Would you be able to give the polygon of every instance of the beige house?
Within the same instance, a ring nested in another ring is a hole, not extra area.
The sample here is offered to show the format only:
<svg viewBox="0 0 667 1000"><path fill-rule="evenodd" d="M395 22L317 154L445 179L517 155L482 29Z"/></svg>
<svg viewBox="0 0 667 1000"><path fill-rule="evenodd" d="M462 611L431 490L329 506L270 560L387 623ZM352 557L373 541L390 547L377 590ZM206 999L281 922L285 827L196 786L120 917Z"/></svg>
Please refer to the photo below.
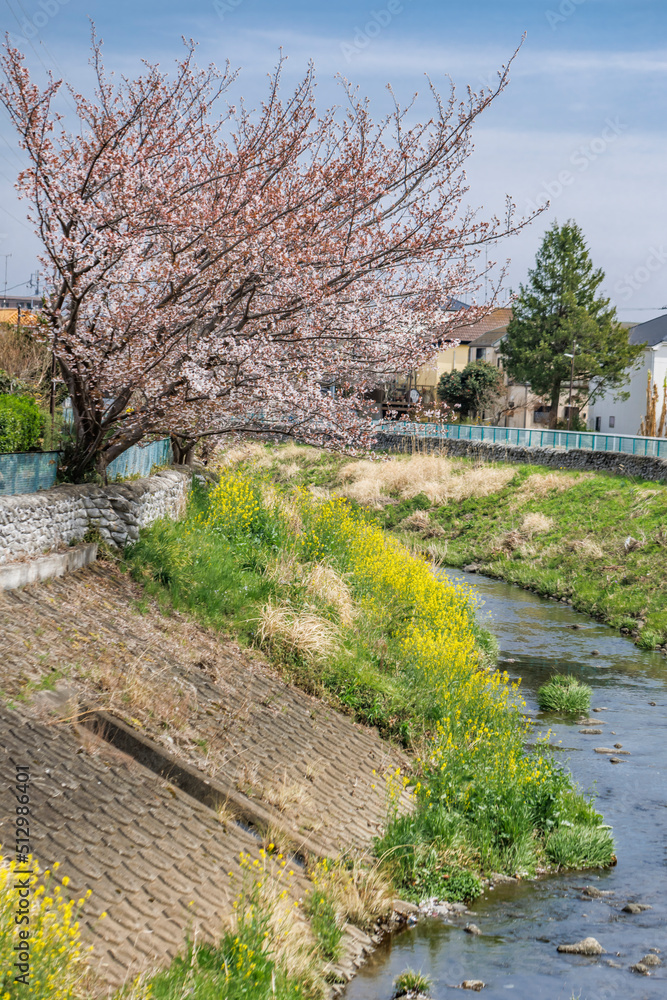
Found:
<svg viewBox="0 0 667 1000"><path fill-rule="evenodd" d="M502 369L500 347L512 315L510 307L497 307L476 323L460 327L456 332L457 346L442 350L435 354L432 362L384 389L381 402L382 416L389 411L400 416L408 413L418 402L427 407L437 402L437 384L443 374L465 368L470 362L483 361ZM549 426L549 402L534 394L529 385L513 383L505 374L505 390L494 406L481 415L482 422L498 426L545 429ZM559 420L567 422L569 414L568 393L564 390L559 409ZM456 301L454 311L464 311L468 306ZM579 415L586 421L586 411ZM579 412L573 407L573 413Z"/></svg>
<svg viewBox="0 0 667 1000"><path fill-rule="evenodd" d="M438 351L431 362L412 373L404 379L400 379L386 389L383 409L391 409L401 413L420 402L427 407L437 401L436 388L441 375L456 370L462 370L468 363L477 341L490 331L500 330L504 333L511 317L511 308L500 307L495 309L476 323L458 328L453 336L460 342L457 346ZM467 308L463 303L456 302L454 311L462 311Z"/></svg>

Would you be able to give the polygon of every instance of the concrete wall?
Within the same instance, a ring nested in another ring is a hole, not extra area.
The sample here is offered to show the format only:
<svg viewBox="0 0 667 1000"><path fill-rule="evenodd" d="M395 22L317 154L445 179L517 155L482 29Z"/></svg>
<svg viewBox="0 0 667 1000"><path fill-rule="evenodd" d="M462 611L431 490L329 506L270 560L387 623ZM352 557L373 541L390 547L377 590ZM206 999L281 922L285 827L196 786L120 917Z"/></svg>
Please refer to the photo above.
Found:
<svg viewBox="0 0 667 1000"><path fill-rule="evenodd" d="M575 469L604 472L655 481L667 480L667 461L656 458L617 453L592 451L583 449L566 451L557 449L528 447L432 437L418 439L418 449L454 456L470 457L489 462L497 461L539 465L561 469ZM374 445L375 450L403 451L412 452L412 440L401 435L379 434Z"/></svg>
<svg viewBox="0 0 667 1000"><path fill-rule="evenodd" d="M102 539L112 545L120 547L138 538L140 528L163 516L176 517L184 507L190 483L190 475L167 469L151 477L102 487L91 485L62 485L47 491L0 498L0 564L24 557L34 557L82 540L88 528L97 528Z"/></svg>

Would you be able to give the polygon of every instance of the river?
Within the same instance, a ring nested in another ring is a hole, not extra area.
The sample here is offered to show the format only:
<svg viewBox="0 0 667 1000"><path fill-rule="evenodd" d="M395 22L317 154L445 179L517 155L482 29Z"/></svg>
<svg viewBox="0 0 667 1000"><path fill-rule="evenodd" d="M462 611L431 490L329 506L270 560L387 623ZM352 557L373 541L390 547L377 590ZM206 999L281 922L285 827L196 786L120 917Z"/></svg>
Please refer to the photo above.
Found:
<svg viewBox="0 0 667 1000"><path fill-rule="evenodd" d="M470 978L487 983L481 995L490 1000L608 1000L666 1000L667 984L667 662L661 654L643 651L608 627L587 619L562 603L543 599L512 585L452 569L447 575L472 585L481 597L480 620L496 634L500 648L500 665L513 677L520 677L529 712L537 714L536 691L557 670L575 673L593 688L592 713L603 735L581 735L579 725L544 717L543 730L551 728L554 742L562 741L563 759L582 788L596 792L598 807L613 829L619 863L612 869L547 876L533 881L497 885L469 907L472 914L450 924L439 918L427 918L384 943L348 987L345 1000L389 1000L394 977L409 966L431 977L433 1000L453 996L451 988ZM557 944L576 942L588 936L596 938L608 954L594 958L557 953ZM650 977L629 971L651 949L659 949L664 966L652 968ZM613 747L616 742L630 753L618 765L593 750L597 746ZM652 907L638 914L626 914L621 908L632 900ZM581 896L585 885L613 894L592 899ZM478 925L482 933L475 937L463 931L466 919Z"/></svg>

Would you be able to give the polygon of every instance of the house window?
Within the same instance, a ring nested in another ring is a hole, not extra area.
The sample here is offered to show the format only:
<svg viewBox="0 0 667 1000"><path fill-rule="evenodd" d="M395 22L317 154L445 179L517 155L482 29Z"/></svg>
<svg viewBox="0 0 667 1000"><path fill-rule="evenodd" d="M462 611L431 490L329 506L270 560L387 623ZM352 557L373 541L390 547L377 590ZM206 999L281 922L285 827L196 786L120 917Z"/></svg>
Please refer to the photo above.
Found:
<svg viewBox="0 0 667 1000"><path fill-rule="evenodd" d="M536 424L542 423L543 424L549 422L550 414L549 408L542 406L534 407L533 416L533 422Z"/></svg>
<svg viewBox="0 0 667 1000"><path fill-rule="evenodd" d="M595 431L600 433L601 429L601 417L599 416L595 418Z"/></svg>
<svg viewBox="0 0 667 1000"><path fill-rule="evenodd" d="M477 348L476 351L476 360L484 360L485 356L485 348Z"/></svg>
<svg viewBox="0 0 667 1000"><path fill-rule="evenodd" d="M609 427L614 429L615 425L615 416L610 416L609 419Z"/></svg>

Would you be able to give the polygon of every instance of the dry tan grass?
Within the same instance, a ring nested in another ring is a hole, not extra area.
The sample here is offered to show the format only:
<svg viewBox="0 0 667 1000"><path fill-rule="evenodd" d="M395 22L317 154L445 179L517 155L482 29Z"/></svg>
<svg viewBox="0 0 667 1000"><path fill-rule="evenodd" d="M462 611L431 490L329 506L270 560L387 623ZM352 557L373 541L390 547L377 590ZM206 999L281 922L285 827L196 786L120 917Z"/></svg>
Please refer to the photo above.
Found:
<svg viewBox="0 0 667 1000"><path fill-rule="evenodd" d="M634 493L634 500L632 510L630 516L634 518L644 516L648 514L656 497L662 495L662 491L654 488L635 488Z"/></svg>
<svg viewBox="0 0 667 1000"><path fill-rule="evenodd" d="M299 806L304 807L311 803L308 788L301 782L289 777L285 771L279 781L275 785L265 786L262 797L281 812L285 812Z"/></svg>
<svg viewBox="0 0 667 1000"><path fill-rule="evenodd" d="M0 324L0 369L16 379L36 385L43 381L48 371L50 362L50 353L46 343L40 341L31 333L22 331L18 334L15 325Z"/></svg>
<svg viewBox="0 0 667 1000"><path fill-rule="evenodd" d="M456 463L447 458L431 455L415 455L407 459L395 459L389 462L357 461L344 466L340 474L344 495L361 503L374 506L383 505L393 495L407 500L423 493L433 505L476 497L483 497L498 491L515 475L515 469L490 465L475 467Z"/></svg>
<svg viewBox="0 0 667 1000"><path fill-rule="evenodd" d="M230 806L227 799L226 800L217 804L214 808L218 821L226 832L228 826L234 822L236 818L234 811Z"/></svg>
<svg viewBox="0 0 667 1000"><path fill-rule="evenodd" d="M287 554L283 553L268 564L265 571L267 576L272 580L282 585L290 585L303 579L304 567L299 561L297 557L294 553Z"/></svg>
<svg viewBox="0 0 667 1000"><path fill-rule="evenodd" d="M448 541L441 541L436 544L433 542L425 548L424 552L426 556L431 562L433 569L438 569L446 562L448 549Z"/></svg>
<svg viewBox="0 0 667 1000"><path fill-rule="evenodd" d="M298 612L286 604L275 605L270 601L262 610L259 621L258 638L262 644L292 653L296 653L307 659L318 659L333 653L336 649L338 636L334 625L316 613L306 611Z"/></svg>
<svg viewBox="0 0 667 1000"><path fill-rule="evenodd" d="M268 510L275 511L279 513L284 519L290 532L298 537L303 532L303 521L297 505L293 500L269 484L262 485L262 498L264 503Z"/></svg>
<svg viewBox="0 0 667 1000"><path fill-rule="evenodd" d="M536 534L547 532L551 530L553 526L553 519L539 512L532 512L527 514L522 518L521 531L530 537Z"/></svg>
<svg viewBox="0 0 667 1000"><path fill-rule="evenodd" d="M340 924L347 920L359 927L370 930L379 917L387 915L391 911L393 904L393 894L391 884L388 878L376 864L369 868L363 858L339 858L314 867L310 874L315 885L328 892L333 902Z"/></svg>
<svg viewBox="0 0 667 1000"><path fill-rule="evenodd" d="M317 462L324 453L322 450L304 445L298 445L294 443L281 446L275 451L274 456L277 461L281 463L286 462L301 462L302 465L308 465Z"/></svg>
<svg viewBox="0 0 667 1000"><path fill-rule="evenodd" d="M343 578L332 568L324 564L318 563L309 568L300 562L294 553L280 555L267 566L266 573L269 578L283 585L304 584L308 594L315 598L320 602L336 610L341 622L345 625L351 625L356 616L356 610L349 587Z"/></svg>
<svg viewBox="0 0 667 1000"><path fill-rule="evenodd" d="M543 499L553 492L561 492L571 488L584 478L590 478L590 474L581 474L576 478L566 473L555 472L545 474L537 473L531 474L517 491L513 499L510 509L515 509L531 500L538 500Z"/></svg>
<svg viewBox="0 0 667 1000"><path fill-rule="evenodd" d="M91 681L102 695L101 701L106 709L115 710L127 716L136 717L142 722L150 718L177 730L185 729L191 711L196 707L197 698L195 686L171 675L147 670L136 660L126 668L110 662L95 663L81 675Z"/></svg>
<svg viewBox="0 0 667 1000"><path fill-rule="evenodd" d="M605 554L603 548L596 542L590 539L584 539L582 540L575 540L569 543L570 550L576 552L584 558L591 559L599 559L603 558Z"/></svg>
<svg viewBox="0 0 667 1000"><path fill-rule="evenodd" d="M306 586L309 593L315 596L325 603L335 608L343 625L351 625L356 615L356 611L349 587L343 578L331 567L318 563L311 570L308 577Z"/></svg>
<svg viewBox="0 0 667 1000"><path fill-rule="evenodd" d="M288 481L301 472L301 467L297 462L293 461L280 465L276 473L277 478L282 481Z"/></svg>
<svg viewBox="0 0 667 1000"><path fill-rule="evenodd" d="M294 873L296 877L290 877L291 866L284 867L276 861L265 857L255 877L255 891L262 914L268 918L268 936L267 945L276 964L289 976L300 979L306 983L306 996L319 997L324 995L325 989L321 974L321 962L315 940L302 906L297 904L299 896L304 888L304 881L297 869ZM232 933L237 933L239 908L229 924Z"/></svg>
<svg viewBox="0 0 667 1000"><path fill-rule="evenodd" d="M432 521L428 512L422 510L418 510L406 518L400 523L399 527L407 530L419 532L423 538L442 538L446 533L444 529Z"/></svg>
<svg viewBox="0 0 667 1000"><path fill-rule="evenodd" d="M326 487L310 485L309 490L310 494L317 500L321 501L330 499L331 495L331 491Z"/></svg>
<svg viewBox="0 0 667 1000"><path fill-rule="evenodd" d="M264 446L258 442L252 441L245 441L233 445L216 453L215 465L222 467L228 467L252 460L259 461L265 464L271 461Z"/></svg>

